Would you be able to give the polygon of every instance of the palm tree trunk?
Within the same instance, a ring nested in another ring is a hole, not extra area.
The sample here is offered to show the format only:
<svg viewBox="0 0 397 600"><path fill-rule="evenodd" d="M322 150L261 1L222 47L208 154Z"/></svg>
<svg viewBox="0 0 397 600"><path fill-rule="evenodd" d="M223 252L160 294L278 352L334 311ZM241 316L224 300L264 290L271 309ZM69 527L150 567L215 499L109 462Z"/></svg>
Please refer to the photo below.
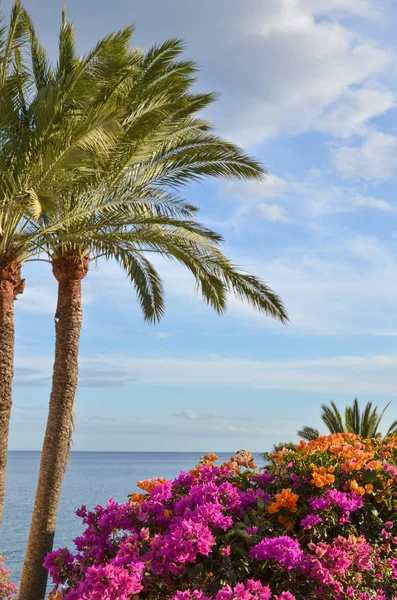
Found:
<svg viewBox="0 0 397 600"><path fill-rule="evenodd" d="M78 380L78 359L79 345L82 317L81 281L87 273L89 261L87 257L68 256L53 260L53 272L58 282L58 302L55 320L56 337L52 387L47 424L41 457L39 477L30 531L23 568L19 596L19 600L42 600L45 596L47 581L47 572L42 565L47 553L52 550L62 481L69 455L71 440L71 427L76 389Z"/></svg>
<svg viewBox="0 0 397 600"><path fill-rule="evenodd" d="M12 401L12 384L14 369L14 301L18 293L23 293L24 282L21 278L21 263L17 261L9 262L4 257L0 261L0 524L1 526L4 500L8 443L9 423L11 415Z"/></svg>

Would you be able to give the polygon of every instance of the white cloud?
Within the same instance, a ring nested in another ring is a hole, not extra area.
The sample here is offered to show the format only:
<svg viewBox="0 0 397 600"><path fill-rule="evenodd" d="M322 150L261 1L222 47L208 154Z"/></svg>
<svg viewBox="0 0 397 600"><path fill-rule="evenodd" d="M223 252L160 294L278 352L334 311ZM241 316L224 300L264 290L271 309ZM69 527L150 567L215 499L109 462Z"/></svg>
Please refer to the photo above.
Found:
<svg viewBox="0 0 397 600"><path fill-rule="evenodd" d="M258 436L273 434L273 435L277 433L282 434L286 433L283 431L276 431L268 429L262 428L253 428L239 427L231 425L227 427L227 431L234 434L243 434L252 436L260 435Z"/></svg>
<svg viewBox="0 0 397 600"><path fill-rule="evenodd" d="M26 278L26 285L23 294L17 296L17 300L16 309L28 312L54 315L56 310L58 289L56 281L52 274L50 268L45 272L45 276L42 275L43 271L37 267L37 263L23 264L23 277ZM91 302L94 298L91 296L87 280L83 280L83 304L85 305Z"/></svg>
<svg viewBox="0 0 397 600"><path fill-rule="evenodd" d="M277 205L273 205L259 204L256 211L259 218L266 221L286 223L290 223L294 221L287 213L284 208Z"/></svg>
<svg viewBox="0 0 397 600"><path fill-rule="evenodd" d="M277 251L275 258L261 261L259 253L242 255L229 253L236 264L242 265L249 271L263 278L284 300L290 316L291 323L286 327L255 312L250 306L230 296L228 312L224 319L244 321L247 327L276 331L280 335L312 334L317 335L379 335L381 331L390 330L390 324L397 320L397 261L393 249L372 236L358 235L348 231L341 236L339 229L336 235L319 236L314 247L288 246L285 250ZM177 318L195 314L195 319L207 318L209 309L197 294L194 278L179 265L154 256L153 261L163 278L169 307ZM135 312L139 316L139 308L136 303L131 301L134 292L118 267L109 263L95 271L95 279L91 281L90 293L103 305L104 301L129 315L128 320Z"/></svg>
<svg viewBox="0 0 397 600"><path fill-rule="evenodd" d="M174 417L179 419L183 419L189 421L211 421L215 420L220 421L231 421L252 420L252 415L237 414L229 413L219 413L209 412L207 413L197 412L189 410L185 410L175 414Z"/></svg>
<svg viewBox="0 0 397 600"><path fill-rule="evenodd" d="M395 103L392 92L385 92L369 82L387 66L391 58L387 51L379 48L367 41L361 40L349 30L337 23L328 21L316 21L312 13L300 2L278 1L265 3L272 8L262 22L258 20L258 37L255 41L255 50L249 42L244 53L245 69L249 53L263 55L263 86L261 90L245 87L244 100L251 105L237 121L240 126L240 138L245 144L257 143L284 130L295 132L317 129L342 137L359 132L366 121L387 111ZM237 104L234 111L237 116L242 113L241 108ZM237 63L237 73L241 76ZM251 91L251 101L247 96ZM251 71L247 68L247 77ZM272 62L266 59L271 56Z"/></svg>
<svg viewBox="0 0 397 600"><path fill-rule="evenodd" d="M352 133L365 134L367 130L365 125L369 120L390 110L395 104L395 97L392 92L373 89L362 88L355 90L348 89L326 113L319 120L318 128L326 133L339 137L349 137Z"/></svg>
<svg viewBox="0 0 397 600"><path fill-rule="evenodd" d="M368 180L374 179L385 180L393 178L397 175L397 137L392 135L379 132L371 132L361 145L357 146L341 146L333 152L333 160L336 168L342 176L353 178L358 177Z"/></svg>
<svg viewBox="0 0 397 600"><path fill-rule="evenodd" d="M200 82L204 88L218 90L222 96L211 112L221 130L243 145L257 144L282 132L299 132L319 129L341 137L361 131L362 124L389 109L393 102L393 95L381 85L383 76L395 59L391 51L358 34L351 27L336 21L339 16L356 15L372 17L386 9L380 8L378 2L359 0L250 0L250 11L243 2L234 2L232 9L229 0L201 0L199 12L191 9L191 4L181 1L174 3L178 10L170 11L168 3L156 3L156 22L152 21L153 3L142 0L136 0L130 17L137 23L137 39L145 46L164 37L165 23L169 37L174 35L188 39L188 55L195 58L201 66ZM338 103L344 106L339 111L334 108ZM222 23L222 36L218 33ZM206 43L202 43L204 32Z"/></svg>
<svg viewBox="0 0 397 600"><path fill-rule="evenodd" d="M262 197L279 197L285 195L289 190L291 186L290 182L280 177L278 177L272 174L269 174L264 182L252 181L247 181L245 186L239 190L244 190L244 195L252 195ZM226 191L229 187L233 192L233 189L238 190L235 186L235 184L226 183L224 187Z"/></svg>
<svg viewBox="0 0 397 600"><path fill-rule="evenodd" d="M23 294L17 297L17 308L25 311L48 314L55 314L55 312L57 301L56 286L55 282L52 290L48 284L50 282L46 279L43 286L39 288L35 287L30 287L28 277L26 286Z"/></svg>
<svg viewBox="0 0 397 600"><path fill-rule="evenodd" d="M179 418L182 418L188 420L193 420L193 421L201 419L197 412L191 411L183 411L181 412L176 414L175 416Z"/></svg>
<svg viewBox="0 0 397 600"><path fill-rule="evenodd" d="M356 235L347 238L344 240L343 247L347 252L349 252L363 260L371 269L373 264L376 269L382 269L393 270L397 267L394 254L388 248L381 244L376 237L364 235Z"/></svg>
<svg viewBox="0 0 397 600"><path fill-rule="evenodd" d="M298 424L293 428L291 423L283 423L276 427L254 427L250 428L218 423L192 426L188 423L179 423L175 421L134 419L120 419L105 417L99 415L88 418L77 419L77 434L90 434L100 435L104 433L131 437L131 434L148 437L165 435L175 437L214 439L225 437L235 441L240 434L262 439L265 435L269 440L270 436L278 437L295 436ZM267 420L266 425L270 425Z"/></svg>
<svg viewBox="0 0 397 600"><path fill-rule="evenodd" d="M217 357L187 358L183 356L174 358L155 357L143 359L139 357L122 355L118 356L89 358L82 356L81 361L82 367L91 369L101 363L101 368L107 369L117 363L123 371L138 375L140 385L172 386L177 385L205 385L229 387L274 389L328 393L394 395L397 382L397 355L347 356L336 356L290 361L264 361L239 358ZM32 368L39 368L45 377L49 374L52 364L52 357L22 357L16 362ZM192 411L184 411L184 420L191 421L204 420L199 414Z"/></svg>
<svg viewBox="0 0 397 600"><path fill-rule="evenodd" d="M175 336L175 334L170 332L159 332L155 334L155 337L160 340L165 340Z"/></svg>
<svg viewBox="0 0 397 600"><path fill-rule="evenodd" d="M379 8L376 3L369 0L303 0L305 7L313 11L314 14L319 15L326 15L334 12L338 14L348 14L359 15L372 18L379 17Z"/></svg>
<svg viewBox="0 0 397 600"><path fill-rule="evenodd" d="M382 244L376 238L365 236L355 236L348 233L346 238L327 239L315 249L289 249L288 256L267 262L255 261L247 262L249 269L269 281L274 289L281 295L289 311L291 322L287 329L289 333L310 333L318 335L373 335L382 330L388 330L397 317L397 261L392 251ZM241 306L241 310L248 310Z"/></svg>
<svg viewBox="0 0 397 600"><path fill-rule="evenodd" d="M359 194L353 200L354 205L358 208L370 209L379 210L383 212L394 212L397 208L388 202L368 196L363 196Z"/></svg>
<svg viewBox="0 0 397 600"><path fill-rule="evenodd" d="M276 198L288 205L288 213L296 213L296 220L309 222L320 215L327 215L368 210L373 210L383 212L394 212L397 208L392 204L382 199L363 194L360 187L356 185L338 185L324 178L321 172L310 168L301 180L272 176L268 180L261 182L239 182L227 183L222 186L222 193L224 197L234 198L239 201L239 206L236 212L237 219L246 213L256 217L261 210L262 205L261 201L270 198ZM284 215L290 217L285 208L281 210L281 217Z"/></svg>

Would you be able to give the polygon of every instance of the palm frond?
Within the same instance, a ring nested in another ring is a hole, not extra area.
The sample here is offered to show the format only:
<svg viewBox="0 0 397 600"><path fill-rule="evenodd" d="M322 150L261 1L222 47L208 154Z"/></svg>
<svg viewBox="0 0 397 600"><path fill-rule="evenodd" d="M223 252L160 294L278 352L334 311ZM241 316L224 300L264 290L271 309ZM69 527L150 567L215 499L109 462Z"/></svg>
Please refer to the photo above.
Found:
<svg viewBox="0 0 397 600"><path fill-rule="evenodd" d="M56 79L58 80L62 78L64 79L72 75L76 66L77 60L75 47L74 30L72 23L68 22L66 12L65 6L62 7L62 20L59 38L59 54L58 65L56 73Z"/></svg>
<svg viewBox="0 0 397 600"><path fill-rule="evenodd" d="M179 196L176 190L206 176L262 179L265 173L263 166L239 148L211 133L212 125L197 114L215 100L215 95L190 92L198 70L196 63L181 58L184 43L174 38L145 52L129 48L134 28L128 27L104 38L84 57L77 57L73 28L63 9L57 68L53 69L37 36L29 16L17 3L13 17L14 33L10 30L4 48L13 47L12 70L8 66L2 93L7 100L4 121L3 143L0 147L0 167L4 173L0 194L1 226L5 232L0 241L0 251L18 250L21 261L43 252L54 258L70 253L116 259L135 287L145 318L152 321L160 319L164 310L163 287L159 276L146 254L154 252L178 262L190 271L204 300L220 314L226 310L230 293L261 312L285 323L289 319L282 301L264 281L236 267L219 249L223 237L196 221L197 208ZM31 54L25 68L20 58L18 47L25 34Z"/></svg>
<svg viewBox="0 0 397 600"><path fill-rule="evenodd" d="M26 40L26 31L22 16L22 9L21 0L16 0L12 8L7 35L5 28L2 28L0 46L0 87L2 87L5 83L9 68L13 58L15 50Z"/></svg>
<svg viewBox="0 0 397 600"><path fill-rule="evenodd" d="M373 437L374 419L374 415L376 418L376 408L375 411L375 416L372 407L372 402L367 402L363 412L361 421L360 434L365 438Z"/></svg>
<svg viewBox="0 0 397 600"><path fill-rule="evenodd" d="M164 313L165 308L164 301L164 292L162 283L159 275L154 267L147 258L137 251L129 251L115 243L102 243L101 247L105 255L109 258L114 258L120 265L135 288L136 294L145 319L150 322L156 322L160 320Z"/></svg>
<svg viewBox="0 0 397 600"><path fill-rule="evenodd" d="M397 420L396 420L394 421L393 421L388 430L385 437L388 437L392 435L396 435L397 433Z"/></svg>
<svg viewBox="0 0 397 600"><path fill-rule="evenodd" d="M322 419L331 433L344 433L344 427L341 415L334 401L330 400L331 408L326 405L322 405L323 412L321 416Z"/></svg>
<svg viewBox="0 0 397 600"><path fill-rule="evenodd" d="M319 436L320 435L318 430L314 428L306 426L301 430L298 431L297 434L300 438L310 441L316 440Z"/></svg>
<svg viewBox="0 0 397 600"><path fill-rule="evenodd" d="M30 55L33 74L37 90L39 90L49 84L53 79L53 73L45 50L37 37L33 23L28 13L23 9L23 16L30 42Z"/></svg>
<svg viewBox="0 0 397 600"><path fill-rule="evenodd" d="M391 403L391 401L389 401L384 408L378 417L374 419L374 427L373 425L374 431L374 436L375 438L377 434L379 434L378 430L381 422L383 418L386 411L390 405Z"/></svg>
<svg viewBox="0 0 397 600"><path fill-rule="evenodd" d="M361 419L359 406L357 398L354 401L352 406L347 406L345 410L345 428L347 432L356 434L360 436L361 426Z"/></svg>
<svg viewBox="0 0 397 600"><path fill-rule="evenodd" d="M359 403L357 398L355 398L352 405L345 407L345 422L343 423L341 415L334 401L330 402L331 406L323 405L322 419L330 433L341 433L346 432L358 435L365 439L378 438L382 435L379 429L382 420L386 411L390 405L390 402L386 405L380 414L378 414L378 408L372 406L372 402L367 402L361 414ZM386 436L397 434L397 421L394 421L387 431ZM304 428L299 435L307 429L311 428Z"/></svg>

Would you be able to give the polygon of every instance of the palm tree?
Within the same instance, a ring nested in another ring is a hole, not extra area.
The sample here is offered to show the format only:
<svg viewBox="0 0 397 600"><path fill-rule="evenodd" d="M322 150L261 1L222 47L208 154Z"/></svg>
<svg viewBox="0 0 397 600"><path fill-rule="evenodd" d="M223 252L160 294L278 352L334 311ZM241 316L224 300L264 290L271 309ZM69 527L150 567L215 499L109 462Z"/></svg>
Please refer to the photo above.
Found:
<svg viewBox="0 0 397 600"><path fill-rule="evenodd" d="M71 425L78 375L78 357L82 312L81 283L93 262L101 258L116 260L134 286L145 319L154 323L162 317L165 306L161 278L147 256L155 253L180 263L192 273L204 300L220 314L226 310L228 294L233 293L259 311L285 322L288 317L281 301L263 281L236 268L218 248L222 237L194 220L196 208L179 197L177 190L206 176L262 179L264 172L260 164L246 156L240 149L216 136L210 124L196 114L214 100L213 94L194 94L189 91L197 68L194 63L179 59L183 46L179 40L170 40L140 56L139 69L126 75L125 83L112 96L123 116L120 120L123 133L104 159L96 181L80 188L79 193L67 190L59 194L56 210L45 213L46 228L37 223L31 225L39 237L42 252L47 254L58 285L55 354L52 390L33 515L20 588L20 600L37 600L45 595L47 573L41 566L45 556L52 548L60 491L71 440ZM70 35L67 64L72 79L78 63Z"/></svg>
<svg viewBox="0 0 397 600"><path fill-rule="evenodd" d="M351 406L346 406L345 411L345 418L343 422L342 416L333 400L329 403L332 406L322 405L323 412L321 416L330 433L353 433L359 435L364 438L376 438L382 435L379 429L380 424L385 412L390 404L390 401L379 415L378 411L378 407L372 407L372 402L367 402L364 410L361 414L358 399L356 398ZM319 435L319 430L309 427L305 427L297 433L302 438L310 441L316 439ZM397 420L392 423L387 432L385 437L397 433Z"/></svg>
<svg viewBox="0 0 397 600"><path fill-rule="evenodd" d="M24 281L21 277L21 263L12 252L4 253L0 253L0 525L1 523L4 498L9 425L12 403L12 387L14 356L14 302L18 294L23 292ZM1 26L0 31L0 100L1 104L0 119L0 169L1 173L0 192L2 197L6 184L3 166L7 152L7 146L14 130L18 126L20 121L17 102L13 103L17 88L21 85L22 77L13 60L23 41L23 29L21 25L20 8L17 3L13 8L8 29ZM0 225L0 249L3 245L5 236L4 225L1 218Z"/></svg>
<svg viewBox="0 0 397 600"><path fill-rule="evenodd" d="M68 49L71 39L71 28L64 18L61 34L59 60L56 70L51 69L26 12L18 0L12 10L9 28L0 27L0 255L0 522L3 507L9 423L12 403L11 386L13 375L14 351L14 299L23 291L24 281L21 277L21 267L24 262L33 259L41 249L41 235L49 224L53 227L57 227L56 201L67 189L69 194L95 181L109 151L116 143L122 129L120 123L120 110L110 94L117 89L117 81L124 84L126 71L132 72L141 59L129 51L130 29L105 38L81 61L72 74L68 70ZM31 61L25 58L30 47Z"/></svg>

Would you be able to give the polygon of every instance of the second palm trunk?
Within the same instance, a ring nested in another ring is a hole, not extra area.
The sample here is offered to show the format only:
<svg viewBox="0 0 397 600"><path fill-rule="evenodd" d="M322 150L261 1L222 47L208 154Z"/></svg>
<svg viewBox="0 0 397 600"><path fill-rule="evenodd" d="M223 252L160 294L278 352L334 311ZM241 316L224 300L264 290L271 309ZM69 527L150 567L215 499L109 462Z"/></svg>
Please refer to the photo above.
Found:
<svg viewBox="0 0 397 600"><path fill-rule="evenodd" d="M20 600L42 600L45 596L47 581L47 572L42 565L47 553L52 551L61 486L70 450L73 412L78 376L78 361L79 345L82 317L81 281L87 273L89 262L88 257L66 256L52 260L53 272L58 282L58 300L55 321L56 339L52 386L47 424L41 458L39 477L31 525L23 569L19 595Z"/></svg>

